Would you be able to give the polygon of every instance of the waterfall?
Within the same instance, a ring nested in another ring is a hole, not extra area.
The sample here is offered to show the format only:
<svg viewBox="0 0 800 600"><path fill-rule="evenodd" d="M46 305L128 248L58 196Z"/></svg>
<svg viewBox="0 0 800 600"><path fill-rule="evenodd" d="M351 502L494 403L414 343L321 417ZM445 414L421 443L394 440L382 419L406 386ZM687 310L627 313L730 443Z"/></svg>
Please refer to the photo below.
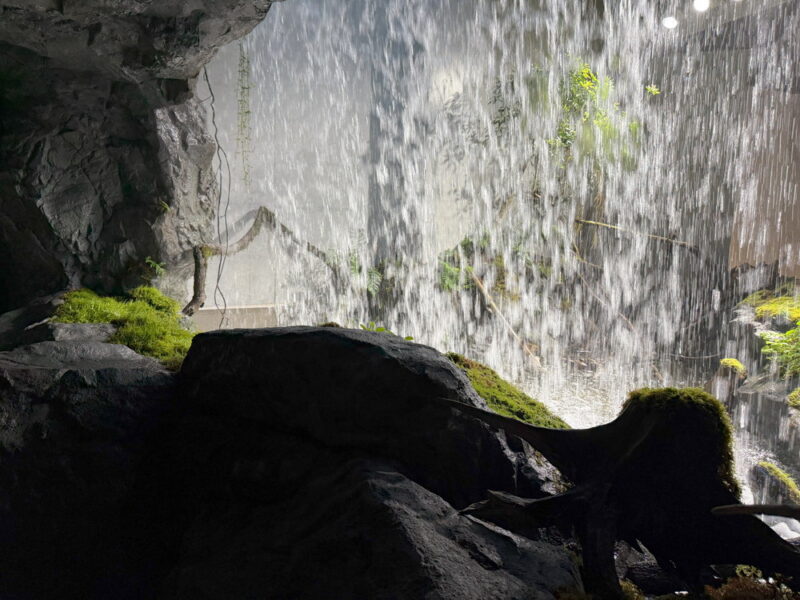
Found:
<svg viewBox="0 0 800 600"><path fill-rule="evenodd" d="M769 251L763 229L753 225L760 198L754 174L769 157L771 136L793 83L792 58L785 48L796 25L796 2L727 2L698 13L688 2L484 0L294 0L274 5L269 17L241 43L223 49L207 69L217 104L215 126L231 167L224 174L221 228L234 240L258 206L268 208L286 229L262 233L247 250L227 258L218 284L230 306L271 305L280 325L334 322L353 327L382 327L445 351L456 351L486 363L548 405L575 427L591 426L614 418L627 392L641 386L701 385L721 359L732 296L730 268ZM217 279L209 276L207 297L215 298Z"/></svg>

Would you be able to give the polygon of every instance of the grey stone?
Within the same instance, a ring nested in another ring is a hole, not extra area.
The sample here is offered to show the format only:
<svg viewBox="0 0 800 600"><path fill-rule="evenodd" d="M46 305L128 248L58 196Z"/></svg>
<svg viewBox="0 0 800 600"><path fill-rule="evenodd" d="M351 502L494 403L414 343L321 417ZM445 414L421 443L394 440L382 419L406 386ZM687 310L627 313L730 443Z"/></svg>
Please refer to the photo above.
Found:
<svg viewBox="0 0 800 600"><path fill-rule="evenodd" d="M43 340L31 339L28 331L46 322L52 315L57 305L60 301L59 294L36 299L24 307L0 314L0 351L13 349L18 346Z"/></svg>
<svg viewBox="0 0 800 600"><path fill-rule="evenodd" d="M0 311L16 308L36 297L70 286L88 285L100 291L118 292L159 275L147 267L147 259L167 266L171 277L163 285L180 298L185 294L185 281L191 274L191 246L212 239L214 173L212 169L213 144L205 130L205 110L193 97L195 78L217 48L249 32L269 12L269 0L133 2L112 1L64 2L5 0L0 3L0 62L5 66L0 81L0 239Z"/></svg>
<svg viewBox="0 0 800 600"><path fill-rule="evenodd" d="M43 326L45 326L49 332L52 341L56 341L107 342L116 331L116 326L106 323L48 323Z"/></svg>

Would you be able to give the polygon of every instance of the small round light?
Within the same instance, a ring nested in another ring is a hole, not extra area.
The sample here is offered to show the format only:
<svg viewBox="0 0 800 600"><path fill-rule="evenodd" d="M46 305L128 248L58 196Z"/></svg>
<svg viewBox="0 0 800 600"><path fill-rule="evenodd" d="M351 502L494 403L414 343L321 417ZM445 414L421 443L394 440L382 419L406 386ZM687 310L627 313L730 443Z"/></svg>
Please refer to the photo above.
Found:
<svg viewBox="0 0 800 600"><path fill-rule="evenodd" d="M678 25L678 20L674 17L670 16L662 19L662 24L665 28L670 29L675 29Z"/></svg>
<svg viewBox="0 0 800 600"><path fill-rule="evenodd" d="M693 0L693 8L699 12L703 12L707 11L710 7L710 0Z"/></svg>

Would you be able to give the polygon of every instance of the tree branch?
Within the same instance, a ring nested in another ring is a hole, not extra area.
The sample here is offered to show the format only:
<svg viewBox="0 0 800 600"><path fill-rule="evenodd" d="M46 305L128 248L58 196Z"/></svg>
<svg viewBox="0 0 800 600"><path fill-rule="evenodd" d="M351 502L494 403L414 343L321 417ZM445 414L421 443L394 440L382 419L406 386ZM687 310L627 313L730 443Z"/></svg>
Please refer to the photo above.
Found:
<svg viewBox="0 0 800 600"><path fill-rule="evenodd" d="M473 281L483 296L487 304L491 309L501 320L511 335L518 343L522 349L533 361L534 365L537 369L541 369L541 362L538 356L533 353L529 347L514 329L510 322L506 318L489 293L482 281L477 276L472 269L466 269Z"/></svg>
<svg viewBox="0 0 800 600"><path fill-rule="evenodd" d="M255 211L255 218L246 233L236 242L226 246L219 244L208 244L195 247L193 251L195 267L193 290L193 296L182 312L187 315L192 315L203 306L206 299L205 292L208 259L212 256L230 256L238 253L248 248L252 242L256 239L265 227L278 232L292 243L305 249L309 253L322 261L334 274L338 276L338 269L325 252L309 242L303 243L292 230L278 221L274 213L266 207L262 206Z"/></svg>
<svg viewBox="0 0 800 600"><path fill-rule="evenodd" d="M597 227L610 229L624 233L644 236L655 240L672 244L677 246L684 247L695 252L699 252L698 247L688 242L653 234L639 232L623 228L619 226L597 221L579 219L575 219L575 224L587 225Z"/></svg>
<svg viewBox="0 0 800 600"><path fill-rule="evenodd" d="M800 520L800 506L794 505L781 504L779 505L729 505L719 506L712 509L712 513L716 516L753 515L758 515L762 514L766 515L787 517Z"/></svg>

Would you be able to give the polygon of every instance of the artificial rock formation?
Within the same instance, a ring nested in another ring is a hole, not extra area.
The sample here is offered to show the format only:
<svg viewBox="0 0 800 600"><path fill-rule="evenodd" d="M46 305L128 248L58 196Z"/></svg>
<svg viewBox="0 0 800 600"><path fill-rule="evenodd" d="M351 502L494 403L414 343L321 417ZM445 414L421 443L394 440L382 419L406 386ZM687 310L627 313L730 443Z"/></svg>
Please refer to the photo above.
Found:
<svg viewBox="0 0 800 600"><path fill-rule="evenodd" d="M741 513L731 468L730 431L719 403L699 390L651 390L636 393L616 421L588 430L542 429L488 412L460 369L435 350L383 333L333 328L292 328L214 332L197 336L179 376L123 347L88 340L41 342L0 354L0 573L0 596L23 600L131 598L226 598L553 599L557 592L582 593L584 587L603 598L621 598L614 561L615 542L644 543L654 557L625 558L616 567L654 590L667 591L672 583L657 566L673 565L690 582L708 564L746 563L792 575L800 575L800 554L753 516ZM569 541L573 529L581 543L582 576ZM731 504L716 517L711 508ZM554 465L572 482L569 490Z"/></svg>
<svg viewBox="0 0 800 600"><path fill-rule="evenodd" d="M558 589L583 590L572 553L537 536L523 538L463 515L456 510L482 498L487 487L537 497L558 492L562 485L558 473L528 446L454 410L438 397L485 407L460 370L433 349L379 333L327 328L288 328L198 335L175 388L175 376L123 347L95 342L43 342L0 354L0 530L4 534L0 557L0 598L35 599L318 598L551 600Z"/></svg>
<svg viewBox="0 0 800 600"><path fill-rule="evenodd" d="M1 0L0 5L0 281L0 312L20 306L32 299L78 283L108 292L134 286L156 275L146 264L164 264L175 272L176 280L164 283L180 290L191 272L191 248L212 240L211 227L215 206L215 178L212 168L215 146L205 126L205 109L193 95L197 76L217 48L247 33L265 17L272 3L268 0L179 1L125 1Z"/></svg>

